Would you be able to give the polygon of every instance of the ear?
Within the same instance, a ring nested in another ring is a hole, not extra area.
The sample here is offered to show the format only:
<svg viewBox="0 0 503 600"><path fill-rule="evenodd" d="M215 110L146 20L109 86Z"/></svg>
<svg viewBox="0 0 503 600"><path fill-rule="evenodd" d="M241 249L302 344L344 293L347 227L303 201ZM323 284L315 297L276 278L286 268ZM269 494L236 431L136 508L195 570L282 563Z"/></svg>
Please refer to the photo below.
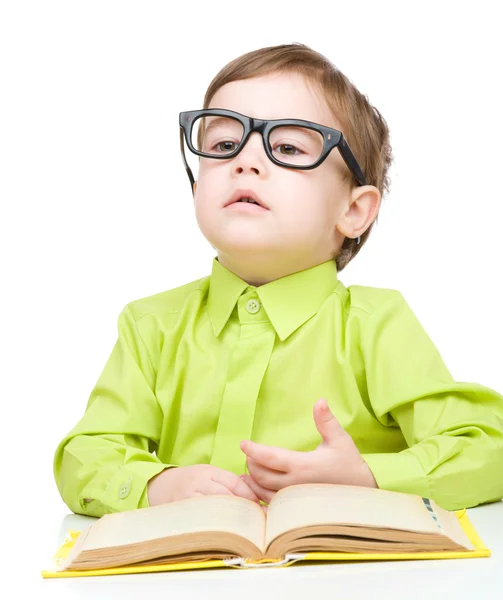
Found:
<svg viewBox="0 0 503 600"><path fill-rule="evenodd" d="M381 196L380 191L374 186L366 185L354 188L350 194L349 204L347 210L341 217L336 227L345 237L356 238L364 233L374 221L378 214L381 202Z"/></svg>
<svg viewBox="0 0 503 600"><path fill-rule="evenodd" d="M195 205L195 197L197 186L197 181L195 181L193 185L193 202Z"/></svg>

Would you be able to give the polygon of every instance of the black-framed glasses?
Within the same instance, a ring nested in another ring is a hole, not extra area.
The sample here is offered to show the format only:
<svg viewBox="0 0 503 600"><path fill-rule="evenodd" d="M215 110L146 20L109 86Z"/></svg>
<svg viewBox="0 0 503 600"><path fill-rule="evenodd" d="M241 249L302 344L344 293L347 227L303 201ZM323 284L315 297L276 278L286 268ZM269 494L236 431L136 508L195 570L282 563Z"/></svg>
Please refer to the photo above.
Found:
<svg viewBox="0 0 503 600"><path fill-rule="evenodd" d="M235 157L242 150L251 134L257 132L261 133L265 151L269 159L275 164L282 167L306 170L313 169L322 164L332 149L337 147L345 163L360 185L366 185L367 181L343 134L338 130L306 120L290 119L265 120L252 118L227 109L214 108L181 112L179 116L181 153L192 189L195 181L185 155L184 144L184 136L190 151L200 157L219 159L229 159Z"/></svg>

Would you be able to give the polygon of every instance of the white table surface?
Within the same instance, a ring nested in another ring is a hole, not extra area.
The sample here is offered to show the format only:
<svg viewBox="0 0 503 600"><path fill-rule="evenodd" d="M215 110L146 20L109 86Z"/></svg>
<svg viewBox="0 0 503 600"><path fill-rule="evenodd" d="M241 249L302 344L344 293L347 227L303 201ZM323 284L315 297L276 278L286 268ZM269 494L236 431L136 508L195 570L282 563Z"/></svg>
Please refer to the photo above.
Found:
<svg viewBox="0 0 503 600"><path fill-rule="evenodd" d="M38 547L38 558L45 547L45 563L36 565L29 561L30 566L38 569L38 573L29 573L31 597L58 599L119 599L152 600L172 598L233 599L254 598L301 598L310 597L314 600L328 598L358 599L362 598L383 599L483 599L488 598L503 599L503 501L468 510L469 517L477 532L492 553L491 558L411 561L295 565L287 568L243 570L223 569L67 579L43 579L39 572L50 565L51 557L69 529L80 530L94 519L69 513L54 525L55 536L46 535L42 545ZM39 579L35 582L32 575L38 575ZM52 523L46 523L47 532Z"/></svg>

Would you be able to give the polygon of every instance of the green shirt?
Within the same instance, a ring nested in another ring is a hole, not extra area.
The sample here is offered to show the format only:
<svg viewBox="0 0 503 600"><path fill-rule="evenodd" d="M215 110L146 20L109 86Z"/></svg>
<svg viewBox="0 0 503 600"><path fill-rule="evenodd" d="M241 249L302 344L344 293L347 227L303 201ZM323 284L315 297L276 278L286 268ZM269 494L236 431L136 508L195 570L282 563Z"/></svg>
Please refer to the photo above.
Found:
<svg viewBox="0 0 503 600"><path fill-rule="evenodd" d="M381 488L418 494L436 500L442 507L453 510L503 497L503 396L480 384L455 382L437 350L399 291L354 285L345 287L338 278L335 264L332 260L257 287L249 285L213 258L211 276L128 304L118 317L118 339L88 401L86 413L57 447L54 464L55 478L63 499L72 511L94 516L148 506L147 481L167 467L208 463L238 474L245 472L245 457L238 444L245 439L298 451L312 451L321 441L313 420L313 404L322 396L355 442Z"/></svg>

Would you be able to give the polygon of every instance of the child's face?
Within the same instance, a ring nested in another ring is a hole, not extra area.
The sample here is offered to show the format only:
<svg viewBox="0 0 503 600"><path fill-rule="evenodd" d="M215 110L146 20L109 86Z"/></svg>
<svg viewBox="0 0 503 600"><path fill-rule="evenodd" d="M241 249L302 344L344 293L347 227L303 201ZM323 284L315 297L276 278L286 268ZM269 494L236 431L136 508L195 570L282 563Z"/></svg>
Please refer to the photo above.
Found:
<svg viewBox="0 0 503 600"><path fill-rule="evenodd" d="M265 152L261 136L256 132L251 135L242 151L234 158L227 160L201 158L194 200L197 222L204 236L217 251L220 262L244 278L244 274L255 277L255 285L330 260L342 245L345 236L356 237L362 233L354 230L366 220L358 207L350 208L353 198L349 183L343 184L342 174L347 168L338 150L334 149L318 168L311 170L300 170L280 167L269 160ZM284 73L231 82L219 89L214 96L209 107L230 109L248 116L263 119L295 118L308 120L341 130L341 126L321 97L301 75ZM270 210L244 205L225 207L233 194L240 189L253 190ZM363 190L372 186L357 188Z"/></svg>

